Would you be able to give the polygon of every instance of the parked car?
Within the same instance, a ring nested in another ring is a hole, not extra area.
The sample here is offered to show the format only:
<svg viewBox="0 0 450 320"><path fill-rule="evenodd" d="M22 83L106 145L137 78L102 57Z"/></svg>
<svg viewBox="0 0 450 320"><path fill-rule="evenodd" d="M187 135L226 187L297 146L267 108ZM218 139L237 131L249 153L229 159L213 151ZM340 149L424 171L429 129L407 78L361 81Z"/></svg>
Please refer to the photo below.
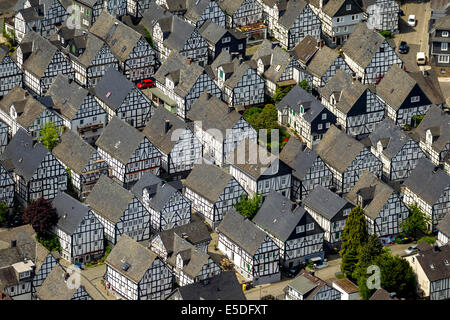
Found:
<svg viewBox="0 0 450 320"><path fill-rule="evenodd" d="M404 251L407 255L411 254L417 250L417 244L414 244L410 246L406 249Z"/></svg>
<svg viewBox="0 0 450 320"><path fill-rule="evenodd" d="M404 54L408 53L409 49L409 47L405 41L401 41L400 45L399 46L399 53Z"/></svg>
<svg viewBox="0 0 450 320"><path fill-rule="evenodd" d="M409 15L408 18L408 25L414 27L416 24L416 19L415 15Z"/></svg>
<svg viewBox="0 0 450 320"><path fill-rule="evenodd" d="M84 264L77 262L75 262L74 265L82 270L84 270Z"/></svg>
<svg viewBox="0 0 450 320"><path fill-rule="evenodd" d="M300 271L302 269L302 265L298 264L300 265L294 266L290 268L286 271L286 275L290 278L294 278Z"/></svg>
<svg viewBox="0 0 450 320"><path fill-rule="evenodd" d="M139 89L143 89L153 87L155 84L153 80L149 79L144 79L146 80L143 80L137 84L137 86Z"/></svg>
<svg viewBox="0 0 450 320"><path fill-rule="evenodd" d="M426 57L424 52L417 52L416 59L417 66L418 65L425 65L426 63Z"/></svg>

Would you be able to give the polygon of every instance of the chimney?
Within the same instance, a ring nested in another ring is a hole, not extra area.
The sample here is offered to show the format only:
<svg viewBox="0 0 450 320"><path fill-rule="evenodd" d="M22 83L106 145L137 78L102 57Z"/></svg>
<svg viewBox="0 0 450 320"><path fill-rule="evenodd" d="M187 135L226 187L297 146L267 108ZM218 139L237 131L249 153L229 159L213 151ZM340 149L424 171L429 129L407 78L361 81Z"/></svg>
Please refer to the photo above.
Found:
<svg viewBox="0 0 450 320"><path fill-rule="evenodd" d="M170 127L170 120L166 120L165 123L165 133L167 133L169 131Z"/></svg>
<svg viewBox="0 0 450 320"><path fill-rule="evenodd" d="M188 59L188 64L190 65L192 61L190 60L192 59Z"/></svg>
<svg viewBox="0 0 450 320"><path fill-rule="evenodd" d="M356 73L352 73L352 85L356 80Z"/></svg>
<svg viewBox="0 0 450 320"><path fill-rule="evenodd" d="M17 241L15 240L11 240L11 248L13 248L17 246Z"/></svg>

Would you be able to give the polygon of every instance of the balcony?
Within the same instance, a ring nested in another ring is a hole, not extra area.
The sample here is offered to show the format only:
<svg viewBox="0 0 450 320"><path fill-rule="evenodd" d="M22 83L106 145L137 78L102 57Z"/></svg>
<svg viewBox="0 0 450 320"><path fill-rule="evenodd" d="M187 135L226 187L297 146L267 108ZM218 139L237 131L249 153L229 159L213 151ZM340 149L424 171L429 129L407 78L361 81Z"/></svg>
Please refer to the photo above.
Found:
<svg viewBox="0 0 450 320"><path fill-rule="evenodd" d="M93 124L82 126L83 127L77 126L77 130L79 134L82 134L88 131L92 131L94 132L99 129L103 128L104 124L103 123L99 123L97 124Z"/></svg>

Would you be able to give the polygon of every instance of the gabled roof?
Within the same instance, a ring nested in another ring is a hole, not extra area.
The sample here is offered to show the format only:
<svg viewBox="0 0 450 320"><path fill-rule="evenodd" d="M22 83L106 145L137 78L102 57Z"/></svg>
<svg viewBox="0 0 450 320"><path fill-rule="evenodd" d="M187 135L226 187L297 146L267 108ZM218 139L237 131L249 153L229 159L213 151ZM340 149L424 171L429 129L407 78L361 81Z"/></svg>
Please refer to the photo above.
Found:
<svg viewBox="0 0 450 320"><path fill-rule="evenodd" d="M226 130L232 129L242 117L242 115L235 111L229 111L228 105L207 91L204 91L192 106L187 115L188 118L193 121L201 121L202 125L202 130L205 131L213 128L221 131L224 140L226 137Z"/></svg>
<svg viewBox="0 0 450 320"><path fill-rule="evenodd" d="M109 67L94 88L93 91L96 97L97 97L107 104L108 106L114 110L117 110L121 106L125 99L131 92L131 91L137 87L130 81L121 73L112 67Z"/></svg>
<svg viewBox="0 0 450 320"><path fill-rule="evenodd" d="M302 180L307 173L310 168L312 167L318 156L313 150L307 148L306 144L299 141L294 137L291 137L281 151L279 156L281 160L289 166L293 170L292 175L301 180Z"/></svg>
<svg viewBox="0 0 450 320"><path fill-rule="evenodd" d="M352 86L352 76L348 73L341 69L336 72L336 74L332 78L328 80L324 87L319 88L320 95L328 100L329 100L331 95L334 94L337 101L339 102L342 91L346 90Z"/></svg>
<svg viewBox="0 0 450 320"><path fill-rule="evenodd" d="M176 52L172 52L167 59L163 62L158 70L154 76L157 81L164 85L166 82L166 78L172 74L176 73L178 79L175 79L174 83L174 87L173 91L181 97L185 97L190 91L200 76L204 71L202 67L195 63L189 64L188 63L187 59Z"/></svg>
<svg viewBox="0 0 450 320"><path fill-rule="evenodd" d="M218 3L219 7L228 15L232 15L240 8L244 1L245 0L222 0L224 1L219 0Z"/></svg>
<svg viewBox="0 0 450 320"><path fill-rule="evenodd" d="M306 35L295 47L291 52L291 54L295 54L296 58L304 64L307 64L314 55L319 49L318 45L318 41L310 35Z"/></svg>
<svg viewBox="0 0 450 320"><path fill-rule="evenodd" d="M348 0L329 0L326 5L322 6L322 11L327 15L331 17L337 16L337 15L340 11L340 10L347 1ZM352 7L358 4L354 1L350 1ZM360 12L364 11L358 6L360 10L358 11Z"/></svg>
<svg viewBox="0 0 450 320"><path fill-rule="evenodd" d="M396 64L395 64L390 67L388 71L380 82L377 86L377 95L383 96L381 97L388 102L390 106L396 110L398 110L417 83L417 82Z"/></svg>
<svg viewBox="0 0 450 320"><path fill-rule="evenodd" d="M125 277L136 283L139 283L143 276L152 265L156 259L158 259L157 255L140 244L124 233L109 254L105 262L107 265L111 266L118 272ZM129 264L129 268L125 271L123 269L124 264Z"/></svg>
<svg viewBox="0 0 450 320"><path fill-rule="evenodd" d="M90 209L87 205L83 204L66 193L61 191L52 201L53 208L55 208L59 218L57 225L57 227L65 232L66 234L71 235L76 231L82 221L88 214Z"/></svg>
<svg viewBox="0 0 450 320"><path fill-rule="evenodd" d="M358 195L367 190L371 189L372 193L370 197L371 199L367 206L362 208L365 214L374 221L395 191L388 185L384 183L380 180L372 173L370 171L366 170L359 178L355 185L345 197L351 202L356 205L358 204Z"/></svg>
<svg viewBox="0 0 450 320"><path fill-rule="evenodd" d="M207 8L211 1L209 0L197 0L193 5L189 7L184 16L185 18L194 22L197 22L198 20L203 14L206 8Z"/></svg>
<svg viewBox="0 0 450 320"><path fill-rule="evenodd" d="M106 43L98 37L89 32L85 35L80 35L75 37L74 40L76 42L82 41L83 43L82 47L85 49L82 54L78 55L73 54L70 47L66 49L70 54L71 59L78 61L78 62L85 67L89 67L97 55Z"/></svg>
<svg viewBox="0 0 450 320"><path fill-rule="evenodd" d="M74 172L80 175L87 166L91 158L96 152L96 150L79 136L71 130L68 130L62 134L60 138L60 142L56 145L52 151L53 154L69 168Z"/></svg>
<svg viewBox="0 0 450 320"><path fill-rule="evenodd" d="M193 0L166 0L165 2L169 11L184 11L188 9L192 6L194 5L195 1Z"/></svg>
<svg viewBox="0 0 450 320"><path fill-rule="evenodd" d="M382 288L378 288L370 298L369 300L398 300L398 298L391 296L391 293Z"/></svg>
<svg viewBox="0 0 450 320"><path fill-rule="evenodd" d="M349 279L345 278L344 279L336 280L332 283L337 286L344 292L350 294L359 292L358 291L358 287L352 282Z"/></svg>
<svg viewBox="0 0 450 320"><path fill-rule="evenodd" d="M85 201L96 213L105 218L114 224L117 223L135 196L132 192L124 188L105 175L101 175L91 191Z"/></svg>
<svg viewBox="0 0 450 320"><path fill-rule="evenodd" d="M190 244L195 245L204 242L208 242L212 240L208 228L203 221L197 220L168 230L166 230L158 233L162 242L169 255L172 251L173 253L174 237L175 234L186 239Z"/></svg>
<svg viewBox="0 0 450 320"><path fill-rule="evenodd" d="M175 15L161 18L157 21L163 33L163 42L165 46L172 50L180 51L183 49L186 42L190 37L196 28L191 24L186 21Z"/></svg>
<svg viewBox="0 0 450 320"><path fill-rule="evenodd" d="M151 118L148 120L144 129L142 132L151 142L154 145L161 151L165 154L168 155L172 150L175 145L179 140L172 139L172 136L176 130L186 129L190 130L188 125L178 117L164 108L156 108ZM165 128L167 120L169 123L169 129L166 133Z"/></svg>
<svg viewBox="0 0 450 320"><path fill-rule="evenodd" d="M252 221L267 232L284 242L286 242L306 212L302 207L297 206L291 202L288 198L284 197L281 193L272 190L265 198L263 203Z"/></svg>
<svg viewBox="0 0 450 320"><path fill-rule="evenodd" d="M26 182L30 181L45 157L50 151L40 143L34 143L32 138L26 131L21 128L19 129L4 150L4 151L0 156L0 161L3 162L8 161L13 166L14 172L23 177Z"/></svg>
<svg viewBox="0 0 450 320"><path fill-rule="evenodd" d="M230 208L225 214L222 221L217 228L218 232L223 234L251 256L253 256L260 247L268 235L256 226L256 225L236 211L235 208Z"/></svg>
<svg viewBox="0 0 450 320"><path fill-rule="evenodd" d="M354 81L350 80L351 85L344 87L340 93L339 97L334 97L339 99L336 105L337 109L338 109L345 114L348 114L358 101L365 92L369 89L368 85L364 85L360 82L356 80ZM345 74L347 79L352 77L346 72L342 70L339 70L340 74Z"/></svg>
<svg viewBox="0 0 450 320"><path fill-rule="evenodd" d="M261 58L265 66L264 78L276 83L280 78L283 74L293 57L288 52L284 50L278 45L274 45L270 40L264 39L263 43L261 44L256 53L252 56L252 60L256 62Z"/></svg>
<svg viewBox="0 0 450 320"><path fill-rule="evenodd" d="M450 238L450 214L447 213L439 222L437 228L439 231L441 233L445 235Z"/></svg>
<svg viewBox="0 0 450 320"><path fill-rule="evenodd" d="M158 20L163 18L172 16L172 14L171 13L154 2L150 2L149 4L149 8L142 13L142 18L140 22L139 21L139 25L145 26L150 33L154 25Z"/></svg>
<svg viewBox="0 0 450 320"><path fill-rule="evenodd" d="M319 78L323 76L333 63L339 56L339 54L337 51L333 50L326 46L321 47L315 54L310 61L308 66L307 66L306 70Z"/></svg>
<svg viewBox="0 0 450 320"><path fill-rule="evenodd" d="M438 249L428 250L424 252L420 252L416 257L426 276L431 283L438 280L450 278L450 247L447 243L446 245L439 247Z"/></svg>
<svg viewBox="0 0 450 320"><path fill-rule="evenodd" d="M364 145L360 142L354 139L340 130L332 124L316 147L315 152L329 165L330 165L342 173L349 167L359 153L364 149Z"/></svg>
<svg viewBox="0 0 450 320"><path fill-rule="evenodd" d="M301 293L303 297L303 300L313 300L314 298L320 291L324 286L329 286L331 289L331 285L317 277L308 272L304 270L301 270L298 276L288 284L288 286Z"/></svg>
<svg viewBox="0 0 450 320"><path fill-rule="evenodd" d="M412 138L402 131L400 127L396 125L390 118L386 118L386 119L379 123L377 125L374 131L369 135L369 139L373 147L377 150L377 143L382 140L386 138L386 142L383 146L383 154L389 159L393 158L398 154L405 144L411 140Z"/></svg>
<svg viewBox="0 0 450 320"><path fill-rule="evenodd" d="M386 41L384 37L379 33L374 30L367 28L366 22L360 21L355 27L353 31L347 40L342 48L343 52L360 66L360 67L365 68L367 67L375 56L382 44Z"/></svg>
<svg viewBox="0 0 450 320"><path fill-rule="evenodd" d="M196 164L188 176L185 181L185 187L191 189L209 201L215 203L233 177L229 174L215 165L201 164Z"/></svg>
<svg viewBox="0 0 450 320"><path fill-rule="evenodd" d="M96 146L100 148L122 163L127 164L139 146L143 141L145 137L141 132L127 123L114 116L109 122L96 142Z"/></svg>
<svg viewBox="0 0 450 320"><path fill-rule="evenodd" d="M417 160L416 166L404 183L403 186L409 189L429 205L434 205L442 194L445 188L450 185L450 176L441 169L436 169L435 165L429 160L423 157Z"/></svg>
<svg viewBox="0 0 450 320"><path fill-rule="evenodd" d="M437 74L435 70L431 69L425 71L409 72L410 77L412 77L417 83L424 93L432 103L438 105L445 104L446 102L439 83Z"/></svg>
<svg viewBox="0 0 450 320"><path fill-rule="evenodd" d="M220 65L224 70L225 76L225 86L230 87L228 88L234 89L239 82L248 71L248 69L253 69L256 74L256 62L253 60L245 61L235 58L229 63L224 64Z"/></svg>
<svg viewBox="0 0 450 320"><path fill-rule="evenodd" d="M314 188L303 201L303 205L307 206L324 217L329 220L333 219L336 214L345 207L348 203L347 201L328 189L319 184L314 187Z"/></svg>
<svg viewBox="0 0 450 320"><path fill-rule="evenodd" d="M433 138L432 147L438 152L444 151L445 147L450 141L450 116L440 108L436 106L432 105L419 125L413 131L414 136L423 141L427 140L426 139L426 134L427 130L431 130L434 137Z"/></svg>
<svg viewBox="0 0 450 320"><path fill-rule="evenodd" d="M237 39L243 39L247 37L244 34L235 29L227 29L220 26L213 22L212 20L208 19L202 25L198 30L200 34L209 44L213 45L217 44L217 42L221 40L224 35L228 32Z"/></svg>
<svg viewBox="0 0 450 320"><path fill-rule="evenodd" d="M282 13L279 18L278 23L286 27L287 28L291 28L296 20L303 11L304 9L307 5L306 1L302 0L291 0L286 2L286 6L287 7L283 8Z"/></svg>
<svg viewBox="0 0 450 320"><path fill-rule="evenodd" d="M448 15L445 16L437 20L436 21L434 25L434 29L450 30L450 16Z"/></svg>

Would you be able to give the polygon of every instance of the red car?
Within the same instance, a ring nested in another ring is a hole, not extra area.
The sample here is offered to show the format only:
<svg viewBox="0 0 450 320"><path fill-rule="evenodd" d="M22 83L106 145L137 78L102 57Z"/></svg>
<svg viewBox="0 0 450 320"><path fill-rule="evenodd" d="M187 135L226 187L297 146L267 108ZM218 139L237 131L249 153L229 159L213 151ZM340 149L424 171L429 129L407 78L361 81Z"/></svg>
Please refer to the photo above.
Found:
<svg viewBox="0 0 450 320"><path fill-rule="evenodd" d="M150 79L146 79L142 81L137 84L137 86L139 89L143 89L153 87L155 85L154 81L153 81Z"/></svg>

